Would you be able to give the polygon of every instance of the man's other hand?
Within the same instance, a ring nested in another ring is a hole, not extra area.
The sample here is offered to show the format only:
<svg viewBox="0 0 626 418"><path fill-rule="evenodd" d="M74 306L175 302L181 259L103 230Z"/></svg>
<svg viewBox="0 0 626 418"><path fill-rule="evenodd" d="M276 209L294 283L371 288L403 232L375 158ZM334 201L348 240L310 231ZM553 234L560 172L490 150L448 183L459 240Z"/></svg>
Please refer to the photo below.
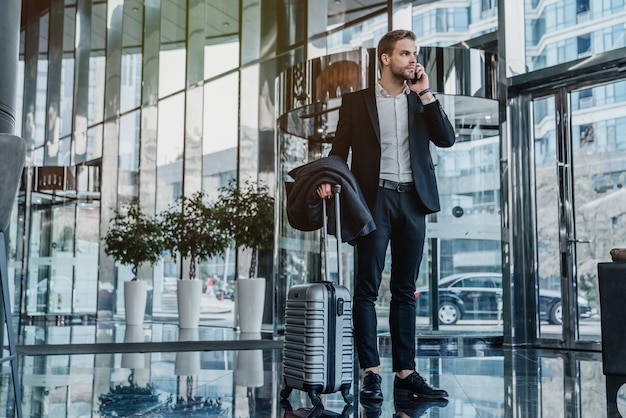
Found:
<svg viewBox="0 0 626 418"><path fill-rule="evenodd" d="M317 191L318 196L322 199L328 198L332 197L332 191L331 184L327 183L323 183L318 186Z"/></svg>

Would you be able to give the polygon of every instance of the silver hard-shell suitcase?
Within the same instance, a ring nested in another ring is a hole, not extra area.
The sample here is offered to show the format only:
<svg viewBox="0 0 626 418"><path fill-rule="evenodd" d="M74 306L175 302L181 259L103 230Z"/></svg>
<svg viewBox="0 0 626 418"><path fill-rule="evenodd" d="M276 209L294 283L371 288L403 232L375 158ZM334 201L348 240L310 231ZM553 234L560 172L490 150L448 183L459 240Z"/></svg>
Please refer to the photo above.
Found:
<svg viewBox="0 0 626 418"><path fill-rule="evenodd" d="M336 185L334 189L338 267L338 285L331 281L328 265L328 244L326 200L324 204L324 222L323 231L327 280L318 282L296 285L289 289L286 303L285 322L285 340L283 354L283 370L284 386L280 393L282 398L287 398L294 388L307 392L314 406L323 406L319 395L340 392L345 402L351 404L354 398L350 391L353 375L352 303L350 292L342 283L341 257L340 187Z"/></svg>

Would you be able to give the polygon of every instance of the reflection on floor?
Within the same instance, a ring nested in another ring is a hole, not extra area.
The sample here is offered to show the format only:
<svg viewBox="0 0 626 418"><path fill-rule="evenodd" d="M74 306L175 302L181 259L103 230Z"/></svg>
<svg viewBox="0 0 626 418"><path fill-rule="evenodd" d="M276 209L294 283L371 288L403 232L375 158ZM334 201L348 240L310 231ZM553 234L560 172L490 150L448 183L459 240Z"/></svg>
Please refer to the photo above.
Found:
<svg viewBox="0 0 626 418"><path fill-rule="evenodd" d="M241 336L230 329L206 327L179 333L175 324L150 324L128 329L121 323L102 326L27 326L21 333L20 377L23 394L22 407L24 417L278 417L330 416L359 417L584 417L596 418L620 416L607 411L605 380L600 353L501 349L475 338L419 339L418 370L431 383L447 390L450 395L447 401L394 403L390 360L387 339L381 338L384 401L378 405L365 405L356 400L353 406L346 405L340 394L323 395L325 410L313 410L307 394L294 390L287 400L281 400L281 341L272 339L270 335ZM0 416L13 416L9 363L2 363L0 401ZM626 396L621 392L616 406L626 411ZM357 396L360 380L356 379L351 392ZM199 351L205 342L211 342L211 351ZM238 342L243 350L233 350L232 342ZM226 349L218 349L220 341Z"/></svg>

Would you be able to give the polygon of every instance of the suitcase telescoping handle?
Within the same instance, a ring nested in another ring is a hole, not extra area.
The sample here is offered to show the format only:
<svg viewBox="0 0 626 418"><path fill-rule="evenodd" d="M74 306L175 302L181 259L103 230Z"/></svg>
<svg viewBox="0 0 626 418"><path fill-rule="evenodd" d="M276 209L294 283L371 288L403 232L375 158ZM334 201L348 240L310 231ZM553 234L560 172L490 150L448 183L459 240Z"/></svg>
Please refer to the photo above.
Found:
<svg viewBox="0 0 626 418"><path fill-rule="evenodd" d="M338 278L338 284L343 285L342 263L341 250L341 244L342 240L341 235L341 208L340 201L341 185L335 185L333 188L333 193L335 204L335 220L336 222L335 233L337 245L337 256ZM332 281L331 279L329 265L329 243L327 227L328 227L328 220L327 199L323 199L323 228L324 254L325 272L327 281Z"/></svg>

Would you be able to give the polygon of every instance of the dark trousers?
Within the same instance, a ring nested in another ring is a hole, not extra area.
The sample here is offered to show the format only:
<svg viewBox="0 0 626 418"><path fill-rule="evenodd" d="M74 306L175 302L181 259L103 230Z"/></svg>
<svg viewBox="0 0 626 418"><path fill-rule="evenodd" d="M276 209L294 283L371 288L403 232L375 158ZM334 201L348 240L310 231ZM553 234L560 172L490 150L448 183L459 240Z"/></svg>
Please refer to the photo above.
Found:
<svg viewBox="0 0 626 418"><path fill-rule="evenodd" d="M408 192L399 192L378 187L376 206L372 213L377 229L372 233L359 239L356 244L357 254L357 268L353 302L353 331L360 367L366 368L379 366L380 362L377 341L377 320L375 307L384 267L387 247L391 241L391 274L390 283L391 297L389 322L392 345L392 357L393 371L408 370L415 370L415 285L423 252L425 231L425 214L419 205L414 191Z"/></svg>

